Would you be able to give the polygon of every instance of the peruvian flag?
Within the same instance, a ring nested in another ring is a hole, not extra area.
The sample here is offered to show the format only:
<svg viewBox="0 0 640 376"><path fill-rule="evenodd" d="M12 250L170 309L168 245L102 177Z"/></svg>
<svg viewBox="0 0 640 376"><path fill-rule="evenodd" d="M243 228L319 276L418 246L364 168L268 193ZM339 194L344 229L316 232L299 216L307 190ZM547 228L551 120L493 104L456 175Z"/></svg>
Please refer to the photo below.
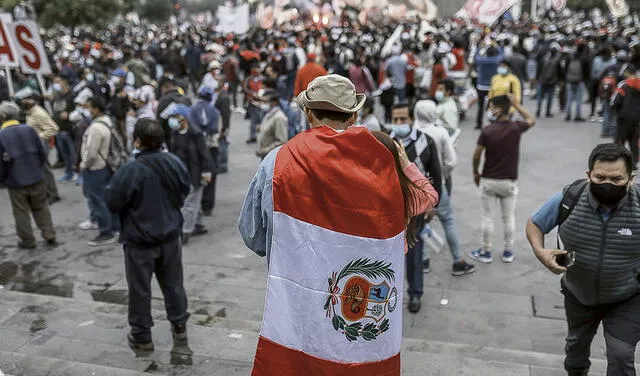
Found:
<svg viewBox="0 0 640 376"><path fill-rule="evenodd" d="M349 375L356 376L400 376L400 353L402 332L405 226L403 198L392 154L363 127L353 127L340 133L328 127L319 127L299 134L277 151L273 179L273 233L264 316L252 376L296 376L301 374L319 376Z"/></svg>

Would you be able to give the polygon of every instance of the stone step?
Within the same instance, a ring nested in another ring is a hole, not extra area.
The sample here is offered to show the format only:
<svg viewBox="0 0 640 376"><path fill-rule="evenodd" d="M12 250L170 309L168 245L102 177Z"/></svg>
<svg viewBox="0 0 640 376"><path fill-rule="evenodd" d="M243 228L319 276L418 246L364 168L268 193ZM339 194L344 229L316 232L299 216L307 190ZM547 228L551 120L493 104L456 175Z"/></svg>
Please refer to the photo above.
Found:
<svg viewBox="0 0 640 376"><path fill-rule="evenodd" d="M149 371L181 375L173 364L180 364L180 360L175 361L171 353L172 343L169 327L162 311L154 310L153 314L156 324L153 330L153 337L156 351L151 358L136 359L127 347L125 338L128 328L126 324L126 307L121 305L30 294L0 290L0 338L0 350L109 367L116 367L138 372ZM426 334L424 338L417 338L422 333L413 331L405 325L405 338L403 344L403 376L422 375L428 365L428 375L519 375L554 376L562 374L563 358L560 342L558 352L554 354L483 343L452 341L438 333ZM260 322L212 315L202 312L193 315L189 327L189 339L193 355L187 360L195 366L184 371L186 375L246 375L251 367L260 329ZM604 359L593 356L592 374L604 373L606 366ZM479 373L473 370L484 370Z"/></svg>
<svg viewBox="0 0 640 376"><path fill-rule="evenodd" d="M0 351L0 375L13 376L144 376L149 374L147 373L83 363L26 354Z"/></svg>

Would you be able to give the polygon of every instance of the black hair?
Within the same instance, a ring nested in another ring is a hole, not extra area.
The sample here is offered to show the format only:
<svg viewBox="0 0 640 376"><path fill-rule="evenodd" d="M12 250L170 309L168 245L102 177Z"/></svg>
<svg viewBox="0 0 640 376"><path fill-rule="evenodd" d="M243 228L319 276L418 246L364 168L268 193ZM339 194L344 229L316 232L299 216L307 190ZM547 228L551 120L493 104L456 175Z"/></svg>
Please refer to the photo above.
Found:
<svg viewBox="0 0 640 376"><path fill-rule="evenodd" d="M631 152L626 148L624 146L612 143L598 144L593 150L589 158L589 171L592 171L596 162L614 162L622 159L625 163L629 175L631 175L634 168L633 158Z"/></svg>
<svg viewBox="0 0 640 376"><path fill-rule="evenodd" d="M407 108L409 113L409 115L408 113L410 119L413 119L414 109L415 108L408 103L406 102L400 102L398 103L397 103L392 106L392 113L393 111L393 110Z"/></svg>
<svg viewBox="0 0 640 376"><path fill-rule="evenodd" d="M455 89L455 83L450 79L444 79L440 81L439 84L443 85L446 91L452 94L454 93Z"/></svg>
<svg viewBox="0 0 640 376"><path fill-rule="evenodd" d="M133 134L133 139L139 139L142 147L148 150L157 150L161 148L165 138L164 132L162 127L156 120L148 118L143 118L136 122Z"/></svg>
<svg viewBox="0 0 640 376"><path fill-rule="evenodd" d="M354 115L351 113L347 113L335 111L315 109L310 109L314 116L319 120L328 120L338 122L345 122L349 120Z"/></svg>
<svg viewBox="0 0 640 376"><path fill-rule="evenodd" d="M105 99L101 96L94 96L90 98L89 103L92 108L98 109L101 113L105 113L106 109L106 103Z"/></svg>

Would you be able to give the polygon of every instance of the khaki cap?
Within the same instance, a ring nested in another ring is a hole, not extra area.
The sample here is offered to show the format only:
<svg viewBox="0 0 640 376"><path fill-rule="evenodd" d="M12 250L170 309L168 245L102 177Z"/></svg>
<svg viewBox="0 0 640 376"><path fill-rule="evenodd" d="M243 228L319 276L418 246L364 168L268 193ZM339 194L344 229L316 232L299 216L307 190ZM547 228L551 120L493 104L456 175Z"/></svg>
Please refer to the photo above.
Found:
<svg viewBox="0 0 640 376"><path fill-rule="evenodd" d="M357 94L353 83L348 79L340 75L332 74L318 77L311 82L306 90L300 93L297 98L298 105L303 108L332 111L346 113L354 113L360 110L363 106L366 100L366 95L362 93Z"/></svg>

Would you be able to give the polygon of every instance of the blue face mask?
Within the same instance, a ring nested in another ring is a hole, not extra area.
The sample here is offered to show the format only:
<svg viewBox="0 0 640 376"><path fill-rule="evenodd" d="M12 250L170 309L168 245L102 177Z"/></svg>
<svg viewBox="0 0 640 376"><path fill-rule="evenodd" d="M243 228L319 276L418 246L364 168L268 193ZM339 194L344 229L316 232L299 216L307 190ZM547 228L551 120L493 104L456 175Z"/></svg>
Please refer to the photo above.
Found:
<svg viewBox="0 0 640 376"><path fill-rule="evenodd" d="M508 68L500 66L499 68L498 66L497 73L500 75L507 75L509 72Z"/></svg>
<svg viewBox="0 0 640 376"><path fill-rule="evenodd" d="M54 83L52 86L52 89L56 92L62 92L63 90L62 86L58 83Z"/></svg>
<svg viewBox="0 0 640 376"><path fill-rule="evenodd" d="M131 154L134 159L139 153L140 155L141 151L141 150L137 148L135 148L133 149Z"/></svg>
<svg viewBox="0 0 640 376"><path fill-rule="evenodd" d="M391 127L393 133L397 136L401 138L403 138L409 135L411 131L411 129L410 124L393 124Z"/></svg>
<svg viewBox="0 0 640 376"><path fill-rule="evenodd" d="M176 130L180 128L181 124L180 125L180 120L177 118L171 118L168 120L168 124L169 126L172 130Z"/></svg>
<svg viewBox="0 0 640 376"><path fill-rule="evenodd" d="M444 98L444 92L440 91L436 91L435 94L435 99L439 102L441 102Z"/></svg>

